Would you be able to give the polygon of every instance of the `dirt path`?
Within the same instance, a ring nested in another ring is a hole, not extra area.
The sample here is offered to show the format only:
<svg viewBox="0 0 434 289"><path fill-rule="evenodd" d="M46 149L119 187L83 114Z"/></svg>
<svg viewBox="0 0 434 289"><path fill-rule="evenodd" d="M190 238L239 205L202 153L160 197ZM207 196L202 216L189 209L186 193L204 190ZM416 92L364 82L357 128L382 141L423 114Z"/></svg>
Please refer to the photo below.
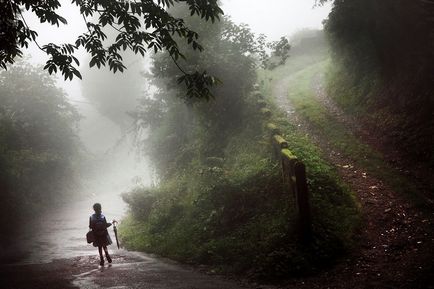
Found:
<svg viewBox="0 0 434 289"><path fill-rule="evenodd" d="M284 288L417 288L434 288L433 264L434 252L433 215L423 215L411 204L405 200L374 176L368 174L354 164L353 160L330 146L330 142L294 111L287 97L287 89L285 85L289 79L284 79L275 86L273 93L279 106L285 111L290 122L294 123L302 132L308 135L323 151L327 159L336 166L341 177L356 192L361 205L363 222L360 231L356 237L359 245L345 260L341 260L336 266L317 276L301 280L294 280L288 283ZM338 121L347 121L349 130L361 129L359 125L334 107L325 105ZM320 87L316 87L316 94L324 99L324 92Z"/></svg>
<svg viewBox="0 0 434 289"><path fill-rule="evenodd" d="M113 255L113 264L109 266L99 267L97 258L93 256L86 256L54 261L47 264L23 265L10 265L0 266L0 287L6 289L71 289L75 288L90 289L106 288L117 289L188 289L233 289L252 288L243 286L237 281L228 280L218 276L206 274L185 266L180 265L170 261L158 259L144 254L122 250Z"/></svg>
<svg viewBox="0 0 434 289"><path fill-rule="evenodd" d="M425 289L434 288L434 251L433 216L420 213L417 208L405 200L374 176L368 174L354 164L352 159L345 156L330 145L326 138L295 112L287 98L287 89L285 85L289 79L285 79L276 85L273 93L279 106L284 109L289 119L303 132L309 135L314 142L323 150L324 154L337 168L343 180L350 185L357 194L362 208L363 223L356 237L358 245L353 252L335 266L316 276L293 280L278 288L301 289L329 288L333 289L366 288ZM123 288L176 289L240 289L244 288L257 289L276 288L251 284L242 284L236 280L230 280L165 260L158 259L144 254L120 250L113 253L113 266L98 267L98 261L95 255L56 260L45 264L21 265L0 265L0 289L69 289L76 288L91 289L106 288L119 289ZM349 119L331 103L327 103L327 97L321 87L316 87L317 96L323 99L324 106L335 115L338 121L348 122L348 129L356 130L361 128L354 119ZM71 251L76 252L77 247L71 242Z"/></svg>
<svg viewBox="0 0 434 289"><path fill-rule="evenodd" d="M403 152L396 149L390 139L383 136L387 135L387 132L379 128L379 126L372 123L372 120L364 119L358 119L345 113L336 103L333 99L328 96L324 85L324 75L318 74L312 81L312 86L315 91L316 99L327 109L329 113L335 117L336 121L346 126L348 130L354 133L358 138L363 140L363 142L382 154L384 160L402 174L412 179L417 186L418 192L430 206L434 205L434 171L419 161L406 157Z"/></svg>

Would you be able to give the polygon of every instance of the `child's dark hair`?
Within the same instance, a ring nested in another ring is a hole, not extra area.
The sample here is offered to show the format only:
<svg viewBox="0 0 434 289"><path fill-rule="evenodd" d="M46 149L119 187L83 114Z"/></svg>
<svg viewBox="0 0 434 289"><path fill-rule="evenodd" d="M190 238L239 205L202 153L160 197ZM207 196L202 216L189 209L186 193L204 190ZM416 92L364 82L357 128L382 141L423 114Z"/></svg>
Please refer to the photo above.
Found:
<svg viewBox="0 0 434 289"><path fill-rule="evenodd" d="M101 213L102 207L101 209L101 204L99 203L95 203L93 206L94 211L97 213Z"/></svg>

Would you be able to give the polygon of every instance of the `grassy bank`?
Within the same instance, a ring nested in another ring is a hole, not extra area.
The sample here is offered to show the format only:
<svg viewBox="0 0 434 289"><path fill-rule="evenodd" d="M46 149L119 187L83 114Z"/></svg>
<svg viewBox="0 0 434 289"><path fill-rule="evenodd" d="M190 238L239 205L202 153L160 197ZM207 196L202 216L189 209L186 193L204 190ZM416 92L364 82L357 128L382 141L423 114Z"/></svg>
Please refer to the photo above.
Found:
<svg viewBox="0 0 434 289"><path fill-rule="evenodd" d="M432 73L434 69L433 43L429 36L433 26L431 22L432 15L428 13L429 9L413 1L398 6L392 11L388 8L396 3L392 0L379 1L369 0L355 0L350 3L346 1L335 1L328 19L325 23L325 29L331 48L334 65L330 71L327 84L329 93L342 108L348 112L359 116L373 128L380 131L379 135L388 146L399 151L402 158L432 170L434 166L434 121L433 114L434 106ZM431 196L433 187L426 189Z"/></svg>
<svg viewBox="0 0 434 289"><path fill-rule="evenodd" d="M353 160L354 164L364 169L367 173L375 176L390 186L396 191L409 198L422 207L426 205L424 198L409 178L404 175L401 171L393 167L386 162L382 154L366 144L343 123L337 120L336 116L332 114L316 96L316 83L322 78L337 89L333 91L342 91L346 86L337 86L335 66L327 57L319 61L295 72L294 72L290 61L285 67L281 67L281 71L287 71L286 75L290 75L285 84L289 89L287 96L296 112L309 122L315 133L324 137L329 145ZM346 90L347 99L341 95L335 98L342 107L351 106L361 91L354 91L350 89ZM345 109L349 113L361 114L366 113L363 105L355 105L350 109ZM266 78L273 79L276 77L275 72L271 72ZM270 87L273 86L277 82L270 82ZM298 62L300 59L292 59L292 61ZM343 82L342 78L348 78L348 76L340 76Z"/></svg>
<svg viewBox="0 0 434 289"><path fill-rule="evenodd" d="M218 157L208 156L197 140L189 145L202 149L179 152L177 158L190 160L180 170L154 188L138 188L124 197L131 209L129 217L125 220L121 233L124 242L129 248L154 253L192 264L207 264L222 272L249 273L256 277L271 278L310 273L335 260L351 246L351 236L359 220L357 204L351 191L340 182L334 168L321 157L321 152L302 135L277 112L271 121L280 125L294 153L305 162L308 172L309 189L312 195L315 240L308 247L299 243L295 231L296 212L293 197L285 194L281 179L280 165L273 159L269 134L264 128L269 119L264 119L255 105L255 99L250 99L247 111L243 118L242 129L230 131L223 149L223 155Z"/></svg>
<svg viewBox="0 0 434 289"><path fill-rule="evenodd" d="M170 96L177 90L168 91L164 84L153 99L145 99L143 109L137 114L147 116L144 120L150 123L150 136L144 145L155 165L159 180L155 187L149 188L139 187L123 197L130 207L129 216L121 227L122 242L129 248L157 254L188 263L209 265L217 271L244 274L256 277L272 279L311 273L333 262L351 246L351 236L359 220L357 204L351 191L341 183L333 167L321 157L321 152L292 126L281 114L269 93L264 94L268 106L273 111L272 116L263 116L257 101L263 100L253 88L256 78L254 52L245 53L235 40L249 39L246 29L233 29L233 23L222 21L222 29L233 36L210 38L212 54L196 56L210 73L217 72L223 83L215 92L215 100L208 102L193 102L189 105ZM312 195L314 239L309 245L300 243L296 231L296 214L293 196L286 193L282 183L280 163L274 159L269 132L266 128L268 122L276 123L287 138L291 149L307 165L309 189ZM302 69L307 63L315 63L321 55L306 55L290 68L294 70ZM260 90L266 93L270 80L260 77ZM157 62L156 71L162 66L158 61L166 61L169 67L174 65L170 58L159 58ZM277 68L275 78L281 78L281 68ZM171 76L177 76L179 72L175 67ZM166 78L173 85L174 78ZM217 53L215 47L222 49Z"/></svg>

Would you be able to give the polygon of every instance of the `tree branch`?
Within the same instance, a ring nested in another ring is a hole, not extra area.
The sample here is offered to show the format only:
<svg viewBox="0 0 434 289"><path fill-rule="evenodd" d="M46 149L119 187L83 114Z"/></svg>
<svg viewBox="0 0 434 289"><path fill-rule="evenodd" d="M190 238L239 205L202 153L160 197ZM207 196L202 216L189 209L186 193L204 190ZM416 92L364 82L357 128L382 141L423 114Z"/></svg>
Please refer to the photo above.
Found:
<svg viewBox="0 0 434 289"><path fill-rule="evenodd" d="M28 30L30 30L30 29L21 11L21 9L18 9L20 15L22 20L23 20L23 22ZM46 50L42 48L36 40L35 38L33 41L40 50L46 53Z"/></svg>
<svg viewBox="0 0 434 289"><path fill-rule="evenodd" d="M88 24L87 20L84 14L82 14L83 19L86 25L86 27L90 34L92 34L92 33L88 25Z"/></svg>
<svg viewBox="0 0 434 289"><path fill-rule="evenodd" d="M186 72L184 72L186 71L182 69L175 58L174 58L169 52L170 56L177 67L184 75L190 75Z"/></svg>

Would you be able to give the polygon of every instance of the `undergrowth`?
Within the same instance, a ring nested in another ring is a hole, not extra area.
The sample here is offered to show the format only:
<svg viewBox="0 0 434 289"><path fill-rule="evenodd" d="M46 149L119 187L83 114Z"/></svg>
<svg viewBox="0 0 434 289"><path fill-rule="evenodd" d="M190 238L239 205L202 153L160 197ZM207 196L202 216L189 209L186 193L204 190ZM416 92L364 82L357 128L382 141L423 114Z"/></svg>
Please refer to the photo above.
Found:
<svg viewBox="0 0 434 289"><path fill-rule="evenodd" d="M326 264L330 263L351 246L351 236L359 219L358 210L354 196L348 188L340 182L334 169L321 158L319 150L280 117L275 117L274 121L280 124L292 149L297 156L304 161L308 169L308 182L312 200L315 238L313 244L305 245L298 242L295 230L296 213L293 197L287 194L282 186L281 175L279 164L272 157L271 145L268 133L263 130L265 120L253 117L250 122L257 122L257 127L248 128L231 136L223 159L210 159L205 164L194 157L188 169L177 174L154 189L138 188L123 198L131 207L130 217L126 219L121 233L123 240L130 248L158 254L189 263L211 265L221 272L249 272L255 277L272 278L311 273Z"/></svg>
<svg viewBox="0 0 434 289"><path fill-rule="evenodd" d="M120 228L123 243L129 248L153 253L187 263L208 265L218 272L245 274L251 277L274 280L296 275L310 274L337 260L352 244L352 235L359 222L359 210L353 194L348 187L341 183L334 168L323 159L319 150L282 117L269 94L265 94L268 105L274 113L271 118L261 115L258 103L260 98L256 92L250 93L255 77L255 70L252 74L237 73L246 55L230 55L226 65L219 67L226 76L216 101L188 106L181 102L175 103L163 89L160 96L166 101L148 100L145 107L152 107L142 115L153 116L158 120L151 128L150 137L146 144L157 167L160 179L154 188L138 187L123 197L130 207L129 215ZM297 215L293 198L283 186L280 165L273 155L269 131L265 128L268 122L274 122L280 127L292 150L305 164L307 168L309 190L311 195L313 219L313 241L307 244L300 242L296 230ZM269 80L260 76L260 89L265 93ZM305 57L306 62L312 61L312 57ZM163 105L164 109L159 111L157 105ZM254 67L247 62L245 67Z"/></svg>
<svg viewBox="0 0 434 289"><path fill-rule="evenodd" d="M209 265L221 272L246 273L259 278L281 278L291 275L309 274L334 261L352 245L351 236L359 221L358 207L353 194L339 179L334 168L325 162L320 152L305 136L301 135L277 113L272 120L262 118L252 103L245 118L244 129L231 132L222 157L204 157L201 151L196 151L187 166L159 184L157 188L138 188L124 197L131 209L130 215L125 221L121 235L129 248L154 253L188 263ZM293 197L285 193L281 178L280 165L273 157L269 133L264 128L268 121L273 121L281 127L292 151L307 165L309 190L312 196L314 240L310 245L304 245L299 242L295 230L296 213Z"/></svg>
<svg viewBox="0 0 434 289"><path fill-rule="evenodd" d="M333 64L327 59L295 72L288 80L286 84L289 88L288 97L297 113L309 122L317 133L325 137L332 147L336 148L340 152L352 159L353 162L362 168L368 173L375 176L392 187L396 191L407 197L421 207L425 206L425 199L410 180L398 170L387 163L381 153L366 144L357 136L344 124L338 121L335 116L331 114L317 98L315 88L315 83L320 75L328 74L327 78L330 82L330 74L333 74ZM347 106L356 101L359 91L355 92L350 90L346 92L347 100L343 97L338 100L341 106ZM353 106L351 112L347 109L348 113L365 113L365 106L361 104ZM351 99L350 95L354 95L355 99ZM343 87L335 89L337 90L344 89Z"/></svg>
<svg viewBox="0 0 434 289"><path fill-rule="evenodd" d="M394 0L378 1L355 0L353 1L334 1L333 7L324 27L331 47L331 55L333 62L327 82L329 94L348 113L357 114L371 127L379 131L383 142L394 149L398 150L401 158L413 163L417 161L417 166L434 170L434 122L433 113L434 105L432 76L434 69L432 41L428 39L432 28L429 15L422 12L426 9L414 1L398 6L385 17L384 13ZM427 190L427 194L432 195L433 183Z"/></svg>

